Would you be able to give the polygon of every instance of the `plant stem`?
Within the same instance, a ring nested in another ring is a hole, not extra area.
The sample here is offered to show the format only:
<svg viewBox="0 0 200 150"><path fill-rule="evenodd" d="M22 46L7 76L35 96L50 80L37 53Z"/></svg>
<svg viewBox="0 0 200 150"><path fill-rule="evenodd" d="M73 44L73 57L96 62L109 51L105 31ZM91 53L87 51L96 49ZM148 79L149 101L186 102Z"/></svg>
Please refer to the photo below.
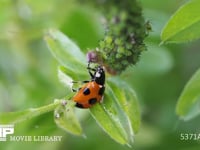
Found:
<svg viewBox="0 0 200 150"><path fill-rule="evenodd" d="M55 108L62 104L62 100L55 100L55 102L48 105L37 108L30 108L23 111L14 112L0 113L0 124L16 124L21 122L26 121L33 118L34 117L36 117L49 112L55 110Z"/></svg>

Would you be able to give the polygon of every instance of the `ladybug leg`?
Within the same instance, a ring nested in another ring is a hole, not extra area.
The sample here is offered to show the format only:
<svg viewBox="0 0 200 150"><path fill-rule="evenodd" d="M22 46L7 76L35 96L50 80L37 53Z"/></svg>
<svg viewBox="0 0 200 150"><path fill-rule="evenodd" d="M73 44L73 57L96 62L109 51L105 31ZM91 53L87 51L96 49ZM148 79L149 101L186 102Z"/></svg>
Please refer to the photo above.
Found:
<svg viewBox="0 0 200 150"><path fill-rule="evenodd" d="M87 80L84 81L72 81L73 85L74 83L77 84L81 84L91 82ZM72 87L71 91L72 89L72 92L77 92L82 88L77 88L77 89Z"/></svg>
<svg viewBox="0 0 200 150"><path fill-rule="evenodd" d="M76 92L75 93L79 91L81 88L75 89L76 88L72 88L72 92Z"/></svg>
<svg viewBox="0 0 200 150"><path fill-rule="evenodd" d="M72 81L72 83L78 83L76 84L81 83L87 83L91 81L85 80L83 81Z"/></svg>
<svg viewBox="0 0 200 150"><path fill-rule="evenodd" d="M78 90L73 88L72 87L72 92L76 92L74 93L78 92Z"/></svg>
<svg viewBox="0 0 200 150"><path fill-rule="evenodd" d="M93 80L94 77L94 73L93 73L94 71L95 73L96 69L90 67L90 63L88 63L88 68L87 66L88 72ZM92 72L92 71L93 71L93 72Z"/></svg>
<svg viewBox="0 0 200 150"><path fill-rule="evenodd" d="M94 78L94 76L92 72L90 71L88 71L92 79Z"/></svg>

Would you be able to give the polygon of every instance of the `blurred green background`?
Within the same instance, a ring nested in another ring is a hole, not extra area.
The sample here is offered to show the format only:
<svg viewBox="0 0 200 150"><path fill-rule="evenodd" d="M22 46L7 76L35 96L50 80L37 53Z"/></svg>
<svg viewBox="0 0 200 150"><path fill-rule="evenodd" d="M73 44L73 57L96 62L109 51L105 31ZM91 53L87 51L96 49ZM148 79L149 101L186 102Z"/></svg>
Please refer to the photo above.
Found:
<svg viewBox="0 0 200 150"><path fill-rule="evenodd" d="M161 30L171 15L185 2L181 0L170 0L166 1L152 0L140 0L142 6L145 19L150 21L152 27L152 31L146 41L148 51L144 52L139 63L125 72L120 76L131 85L136 91L138 96L142 114L142 121L139 133L135 136L135 140L132 148L120 145L116 143L102 131L88 113L81 119L86 138L74 136L64 132L55 125L52 112L22 123L15 126L15 135L63 135L62 142L0 142L0 149L5 150L10 150L23 148L34 149L47 149L51 150L56 149L76 150L81 149L91 149L95 150L106 149L124 150L133 149L147 150L162 149L169 149L194 150L198 149L200 142L192 140L184 141L180 140L180 133L196 133L200 134L200 116L186 122L179 120L175 113L175 107L179 96L184 86L191 76L200 65L200 53L199 49L200 45L200 41L184 44L175 45L175 44L159 46ZM23 109L42 106L53 102L54 98L61 98L67 94L64 86L60 84L57 78L57 63L51 55L43 39L45 31L49 28L58 28L76 42L84 52L97 46L99 40L103 37L104 31L100 22L101 16L95 8L91 8L86 4L81 6L76 0L45 0L41 1L25 0L0 0L0 112L18 111Z"/></svg>

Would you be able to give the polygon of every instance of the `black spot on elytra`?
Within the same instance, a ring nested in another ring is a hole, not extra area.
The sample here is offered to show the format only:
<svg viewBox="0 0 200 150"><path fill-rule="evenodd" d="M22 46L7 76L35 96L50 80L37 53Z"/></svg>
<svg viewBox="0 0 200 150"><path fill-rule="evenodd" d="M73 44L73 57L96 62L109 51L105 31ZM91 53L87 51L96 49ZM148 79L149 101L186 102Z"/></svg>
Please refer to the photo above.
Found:
<svg viewBox="0 0 200 150"><path fill-rule="evenodd" d="M89 95L90 93L90 89L89 88L85 88L83 91L84 96L85 95Z"/></svg>
<svg viewBox="0 0 200 150"><path fill-rule="evenodd" d="M79 108L84 108L82 104L78 103L77 102L75 106Z"/></svg>
<svg viewBox="0 0 200 150"><path fill-rule="evenodd" d="M89 102L88 100L89 104L91 104L92 105L96 103L97 101L97 99L95 98L91 98L90 100L89 98Z"/></svg>
<svg viewBox="0 0 200 150"><path fill-rule="evenodd" d="M100 88L98 94L102 96L104 94L105 88L104 86Z"/></svg>

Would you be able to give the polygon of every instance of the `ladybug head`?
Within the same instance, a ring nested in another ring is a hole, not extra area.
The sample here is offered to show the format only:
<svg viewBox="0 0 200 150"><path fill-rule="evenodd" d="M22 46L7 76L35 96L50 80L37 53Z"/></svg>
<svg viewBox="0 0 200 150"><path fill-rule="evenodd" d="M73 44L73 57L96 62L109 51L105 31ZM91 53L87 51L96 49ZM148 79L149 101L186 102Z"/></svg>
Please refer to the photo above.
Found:
<svg viewBox="0 0 200 150"><path fill-rule="evenodd" d="M104 85L105 81L105 73L103 67L99 66L95 69L97 70L94 72L94 79L93 79L96 83L100 85Z"/></svg>

